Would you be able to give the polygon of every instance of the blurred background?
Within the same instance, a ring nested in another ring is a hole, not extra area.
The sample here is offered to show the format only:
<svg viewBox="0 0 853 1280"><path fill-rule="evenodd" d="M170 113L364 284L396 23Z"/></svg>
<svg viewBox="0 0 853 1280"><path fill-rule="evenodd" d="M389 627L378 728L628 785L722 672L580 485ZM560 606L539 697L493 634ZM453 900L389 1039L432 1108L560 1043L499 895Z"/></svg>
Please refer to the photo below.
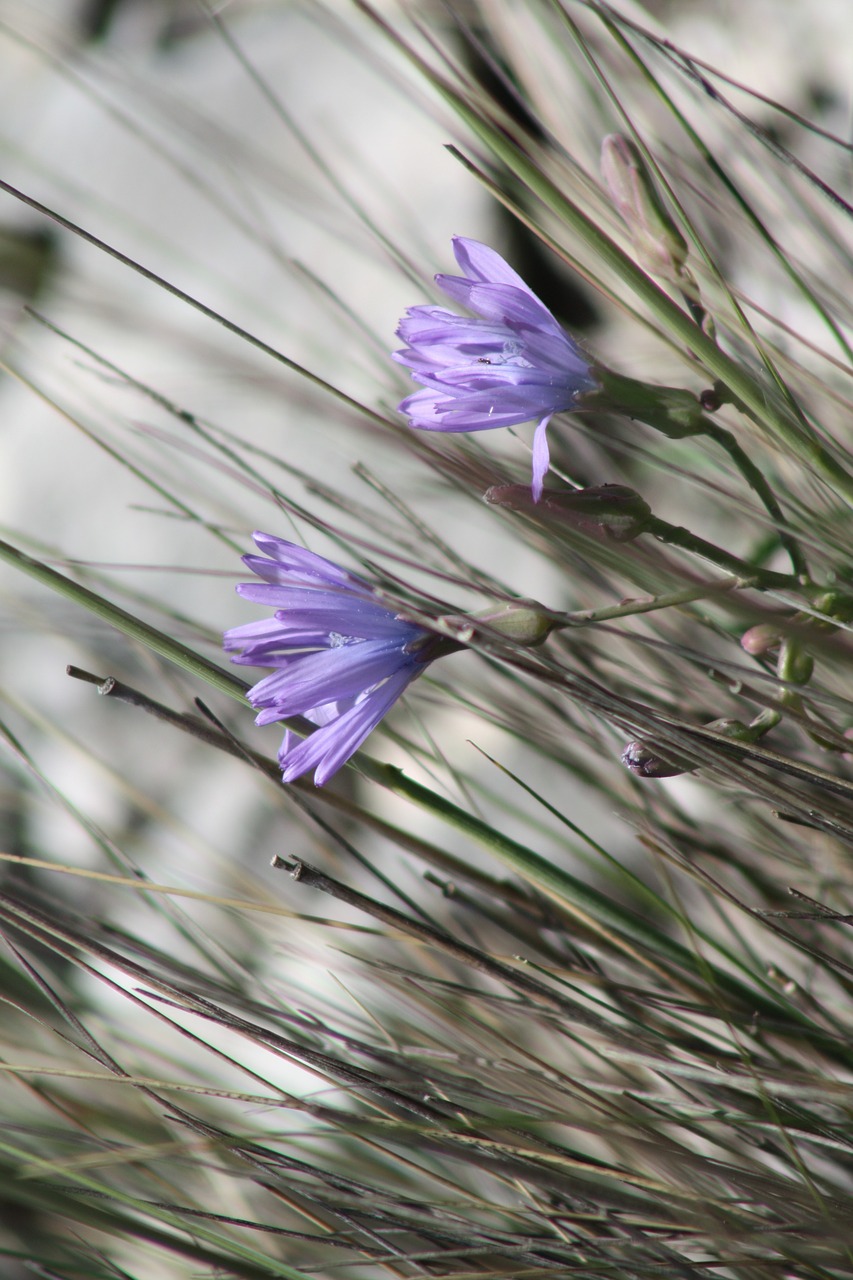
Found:
<svg viewBox="0 0 853 1280"><path fill-rule="evenodd" d="M453 271L452 235L482 239L504 254L578 339L619 372L698 391L708 382L572 233L536 211L564 252L558 259L525 223L534 202L382 24L512 128L610 234L628 244L597 177L602 136L633 124L643 131L735 297L830 433L844 434L849 405L833 381L850 368L818 307L791 280L760 219L804 280L841 311L849 292L850 104L853 10L845 0L773 1L619 4L617 25L604 5L489 3L240 2L210 5L189 0L0 0L0 178L102 243L88 241L8 193L0 193L0 522L3 538L219 663L222 631L259 616L233 593L256 527L466 611L506 591L576 611L679 585L671 565L638 555L628 575L605 553L558 545L482 502L489 484L527 481L531 429L414 443L395 406L412 384L389 357L404 308L435 299L433 273ZM213 1124L357 1177L365 1161L339 1119L355 1106L352 1080L199 1008L179 1007L170 981L320 1048L322 1024L342 1045L376 1019L380 1043L399 1047L419 1024L433 1055L447 1040L455 970L344 905L297 887L270 859L306 858L368 893L391 877L388 901L509 962L519 949L502 913L517 912L569 969L574 947L530 885L510 887L487 847L433 812L345 771L329 810L306 789L293 798L257 769L65 675L67 665L119 679L184 714L199 696L251 750L275 756L280 728L255 729L249 712L8 564L0 566L0 850L100 878L0 863L0 887L46 919L7 924L2 1060L34 1068L0 1077L0 1110L15 1187L0 1213L10 1275L118 1275L167 1280L229 1265L229 1274L335 1274L341 1255L244 1227L262 1220L288 1230L350 1230L309 1198L295 1164L258 1176L270 1153L232 1145ZM665 880L641 839L656 803L617 762L627 732L466 652L423 679L367 745L373 755L633 909L656 913L607 860L660 890ZM576 484L632 483L667 519L746 553L772 532L750 496L709 449L583 418L552 431L554 464ZM672 692L688 720L740 714L731 690L683 655L698 642L686 614L657 636L679 652L579 637L572 659L580 673L662 703ZM715 842L750 821L763 875L780 850L753 811L692 774L663 783L669 834L708 823ZM850 882L845 860L826 835L782 838L803 885ZM516 1212L512 1173L454 1173L446 1201ZM707 661L740 661L735 632L765 617L759 608L707 622ZM723 181L697 163L673 117L701 122L703 141L759 214L751 219ZM817 490L775 452L772 467L796 490L792 517L807 538ZM194 1128L153 1094L164 1082L205 1095ZM671 96L665 104L614 32L630 35ZM399 1262L398 1274L469 1274L457 1254L453 1264ZM443 989L440 1019L417 986L419 964ZM355 1246L342 1274L374 1276L381 1264ZM547 1021L512 1041L550 1057ZM685 882L677 900L707 923L699 889ZM78 941L51 942L46 918L67 920ZM500 203L449 147L458 148L508 199ZM243 1222L205 1236L203 1211ZM100 1080L126 1072L145 1082L135 1091ZM589 1132L578 1150L598 1160L604 1140ZM491 1051L498 1056L500 1017L488 1003ZM403 848L383 822L434 848ZM492 906L470 915L465 895L482 892ZM452 858L482 878L460 888ZM489 1274L524 1275L506 1256ZM451 1177L439 1153L428 1176ZM176 1222L182 1194L196 1216ZM72 1229L66 1195L83 1208ZM841 198L826 200L813 173Z"/></svg>

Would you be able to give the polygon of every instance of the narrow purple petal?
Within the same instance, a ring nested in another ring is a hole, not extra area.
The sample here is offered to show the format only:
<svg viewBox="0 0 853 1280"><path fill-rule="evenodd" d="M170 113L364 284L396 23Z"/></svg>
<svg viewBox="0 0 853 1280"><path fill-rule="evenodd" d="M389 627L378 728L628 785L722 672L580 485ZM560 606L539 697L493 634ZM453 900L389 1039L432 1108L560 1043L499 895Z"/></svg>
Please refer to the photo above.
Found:
<svg viewBox="0 0 853 1280"><path fill-rule="evenodd" d="M302 586L306 589L349 590L360 586L360 580L340 572L336 577L326 573L315 573L294 563L287 563L252 554L243 557L243 563L252 572L266 581L287 587L294 586Z"/></svg>
<svg viewBox="0 0 853 1280"><path fill-rule="evenodd" d="M399 671L378 688L350 708L334 721L319 729L288 753L283 761L283 779L288 782L315 768L314 785L321 786L353 755L418 673L418 670Z"/></svg>
<svg viewBox="0 0 853 1280"><path fill-rule="evenodd" d="M403 666L412 668L416 665L410 657L385 642L366 641L306 655L269 675L253 687L248 696L254 707L276 706L280 716L303 714L326 703L354 697L377 684Z"/></svg>
<svg viewBox="0 0 853 1280"><path fill-rule="evenodd" d="M546 415L539 423L534 434L532 453L532 494L534 502L538 502L542 496L544 478L549 468L550 461L549 448L546 432L551 415Z"/></svg>
<svg viewBox="0 0 853 1280"><path fill-rule="evenodd" d="M257 531L252 535L257 548L286 568L297 574L307 575L324 582L344 585L360 580L325 558L287 541L270 534Z"/></svg>
<svg viewBox="0 0 853 1280"><path fill-rule="evenodd" d="M488 322L514 327L518 326L533 329L558 329L557 322L544 305L529 292L508 286L462 280L456 277L443 277L437 277L443 291Z"/></svg>
<svg viewBox="0 0 853 1280"><path fill-rule="evenodd" d="M226 651L230 651L250 645L261 645L279 636L280 628L275 618L265 618L260 620L241 625L230 629L224 633L223 644Z"/></svg>
<svg viewBox="0 0 853 1280"><path fill-rule="evenodd" d="M363 639L401 638L403 645L412 639L417 629L399 620L396 615L375 600L363 597L354 591L345 592L341 589L308 588L303 586L266 585L259 583L239 583L236 588L239 595L252 602L276 608L280 636L289 638L291 632L296 636L306 631L319 631Z"/></svg>
<svg viewBox="0 0 853 1280"><path fill-rule="evenodd" d="M453 251L458 265L464 274L476 281L504 284L520 289L534 297L533 293L522 279L497 252L481 242L455 235L452 239Z"/></svg>
<svg viewBox="0 0 853 1280"><path fill-rule="evenodd" d="M478 407L472 411L468 410L464 401L451 399L443 392L426 389L416 393L403 402L412 425L419 429L466 433L491 429L501 426L519 425L530 420L531 415L525 407L523 412L512 412L496 415Z"/></svg>

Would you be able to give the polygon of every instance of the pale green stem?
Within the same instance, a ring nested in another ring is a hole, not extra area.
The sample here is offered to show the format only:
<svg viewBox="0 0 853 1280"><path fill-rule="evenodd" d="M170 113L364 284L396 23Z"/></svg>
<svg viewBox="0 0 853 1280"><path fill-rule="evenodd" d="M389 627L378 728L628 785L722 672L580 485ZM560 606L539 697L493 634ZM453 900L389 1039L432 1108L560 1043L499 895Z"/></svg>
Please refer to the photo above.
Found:
<svg viewBox="0 0 853 1280"><path fill-rule="evenodd" d="M654 517L648 517L642 533L652 535L668 545L679 547L716 565L737 577L750 580L758 590L783 590L802 591L812 584L804 583L794 575L781 573L752 565L736 556L699 537L683 526L677 526Z"/></svg>
<svg viewBox="0 0 853 1280"><path fill-rule="evenodd" d="M589 610L549 615L558 627L580 627L681 605L722 595L737 589L744 589L756 586L755 578L734 577L723 581L706 582L660 595L627 600L621 604L596 610Z"/></svg>
<svg viewBox="0 0 853 1280"><path fill-rule="evenodd" d="M764 474L745 451L731 432L703 413L700 401L692 392L647 383L620 375L604 367L595 367L594 371L601 387L600 391L586 394L580 402L583 406L600 407L639 419L672 438L680 438L690 435L705 435L725 450L740 473L759 498L776 526L782 543L798 576L808 578L808 567L801 549L789 531L784 514Z"/></svg>
<svg viewBox="0 0 853 1280"><path fill-rule="evenodd" d="M807 579L809 575L808 565L803 552L796 540L789 531L784 514L763 473L740 445L731 432L715 423L708 422L705 433L725 450L743 477L759 498L774 522L781 542L787 553L796 574Z"/></svg>

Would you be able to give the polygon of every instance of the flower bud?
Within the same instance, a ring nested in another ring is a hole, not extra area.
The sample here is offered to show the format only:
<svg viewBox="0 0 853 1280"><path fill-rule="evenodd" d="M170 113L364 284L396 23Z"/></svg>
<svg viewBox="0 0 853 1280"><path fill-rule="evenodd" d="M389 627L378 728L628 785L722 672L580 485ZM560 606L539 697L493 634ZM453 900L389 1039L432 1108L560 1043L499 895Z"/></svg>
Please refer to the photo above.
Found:
<svg viewBox="0 0 853 1280"><path fill-rule="evenodd" d="M556 624L556 620L540 605L532 600L505 603L495 609L475 615L474 621L485 625L492 631L519 645L534 647L544 642Z"/></svg>
<svg viewBox="0 0 853 1280"><path fill-rule="evenodd" d="M671 751L665 756L658 751L653 751L640 741L628 743L621 756L622 763L639 777L658 779L672 777L695 771L700 765L679 757L677 751ZM725 717L707 723L704 727L732 740L745 743L753 743L763 730L748 726L736 719Z"/></svg>
<svg viewBox="0 0 853 1280"><path fill-rule="evenodd" d="M686 241L662 202L638 148L623 135L611 134L602 141L601 170L603 179L615 207L628 228L637 260L650 273L666 279L677 281L682 277L688 253Z"/></svg>
<svg viewBox="0 0 853 1280"><path fill-rule="evenodd" d="M782 637L777 626L771 623L764 623L753 626L742 635L740 642L742 648L751 655L757 657L763 656L781 644Z"/></svg>
<svg viewBox="0 0 853 1280"><path fill-rule="evenodd" d="M620 542L630 541L644 532L652 515L651 508L639 494L626 486L615 484L606 484L573 491L544 490L537 509L553 514L583 533L602 532ZM488 503L516 510L534 510L528 490L520 485L493 486L484 496Z"/></svg>
<svg viewBox="0 0 853 1280"><path fill-rule="evenodd" d="M697 766L685 761L676 764L674 755L668 760L650 749L640 741L633 741L626 746L620 757L622 764L639 777L658 779L677 776L694 770Z"/></svg>

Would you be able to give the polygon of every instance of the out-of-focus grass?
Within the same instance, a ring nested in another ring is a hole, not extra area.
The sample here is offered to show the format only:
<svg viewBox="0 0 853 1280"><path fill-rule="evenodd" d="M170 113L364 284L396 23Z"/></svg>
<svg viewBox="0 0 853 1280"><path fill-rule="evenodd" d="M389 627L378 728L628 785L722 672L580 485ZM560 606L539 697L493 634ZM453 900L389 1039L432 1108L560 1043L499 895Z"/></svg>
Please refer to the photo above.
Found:
<svg viewBox="0 0 853 1280"><path fill-rule="evenodd" d="M39 506L6 530L1 853L0 1246L7 1274L72 1277L329 1276L836 1277L853 1274L851 976L853 778L846 752L850 676L849 213L842 183L848 148L786 103L765 102L684 53L636 9L483 0L466 6L326 5L221 15L192 30L273 113L275 135L234 122L133 72L127 92L174 128L153 134L198 201L194 217L224 217L230 239L266 264L267 276L237 280L201 238L197 254L162 251L179 222L151 211L142 229L60 180L46 193L38 156L13 185L208 308L202 319L155 287L115 299L133 267L98 279L96 250L67 239L65 274L7 346L5 395L39 407L32 482L73 492L54 529ZM586 284L564 296L564 321L598 318L588 343L622 373L701 391L721 378L734 398L715 415L772 487L811 579L761 591L763 569L789 574L779 529L716 440L669 440L635 423L586 414L550 427L555 471L578 485L631 484L662 519L737 556L753 572L739 586L690 551L644 534L629 544L569 521L554 505L483 503L486 490L527 483L529 430L448 438L409 432L392 410L408 384L384 355L399 308L432 297L431 273L448 268L449 247L381 168L369 137L362 161L303 129L300 107L264 71L263 42L289 33L295 12L321 77L344 48L383 95L397 87L455 147L443 177L497 197L459 232L526 249L555 282L568 263ZM394 598L446 625L498 598L535 595L574 623L532 652L483 630L466 653L436 664L332 786L280 785L270 733L259 732L219 651L220 630L245 618L231 590L252 527L266 527L366 570ZM690 244L690 267L717 334L700 327L680 291L647 276L597 181L596 154L603 133L632 133ZM786 629L816 661L808 682L781 681L772 656L749 657L739 637L762 621ZM618 760L630 738L693 770L671 780L636 779ZM58 60L95 92L122 67L107 46ZM350 266L280 250L313 217L330 253L352 251ZM707 725L723 717L749 721L765 708L783 713L777 728L751 744ZM103 321L113 306L123 325L90 335L83 294ZM288 372L244 344L238 329L285 356ZM37 58L23 19L4 36ZM364 279L390 300L384 329ZM99 471L94 490L80 483L82 460Z"/></svg>

